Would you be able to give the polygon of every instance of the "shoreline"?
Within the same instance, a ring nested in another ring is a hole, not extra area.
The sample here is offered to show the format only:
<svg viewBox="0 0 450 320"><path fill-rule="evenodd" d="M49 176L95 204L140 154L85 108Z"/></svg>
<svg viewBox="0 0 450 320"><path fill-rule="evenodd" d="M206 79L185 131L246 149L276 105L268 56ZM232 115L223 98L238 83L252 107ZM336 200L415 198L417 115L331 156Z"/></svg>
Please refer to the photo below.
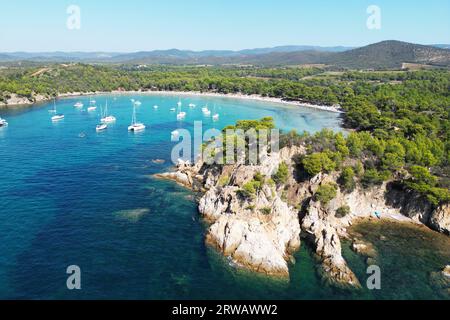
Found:
<svg viewBox="0 0 450 320"><path fill-rule="evenodd" d="M58 98L67 98L82 97L96 95L103 95L112 94L123 95L130 94L153 95L168 95L177 96L200 97L210 97L223 98L238 99L250 101L257 101L275 103L292 106L309 108L324 111L343 114L345 112L337 106L320 105L298 101L288 101L281 98L269 97L264 97L260 95L247 95L239 93L235 94L228 94L209 92L185 91L124 91L115 90L108 92L101 91L97 92L78 92L58 94ZM41 96L37 96L35 102L27 101L27 98L21 98L15 97L16 101L21 101L18 103L12 103L10 104L0 103L0 109L13 107L30 106L50 101L52 99Z"/></svg>

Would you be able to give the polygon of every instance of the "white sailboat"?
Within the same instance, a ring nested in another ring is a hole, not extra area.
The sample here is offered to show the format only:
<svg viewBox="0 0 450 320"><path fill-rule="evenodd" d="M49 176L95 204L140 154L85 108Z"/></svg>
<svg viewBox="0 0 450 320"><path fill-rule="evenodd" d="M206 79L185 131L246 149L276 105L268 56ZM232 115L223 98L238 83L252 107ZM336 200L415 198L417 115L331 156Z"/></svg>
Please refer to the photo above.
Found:
<svg viewBox="0 0 450 320"><path fill-rule="evenodd" d="M101 123L96 126L96 131L98 132L106 130L108 127L106 123Z"/></svg>
<svg viewBox="0 0 450 320"><path fill-rule="evenodd" d="M115 120L117 119L113 116L112 115L108 115L108 102L106 101L105 111L103 117L102 119L101 117L101 122L104 123L109 123L117 121Z"/></svg>
<svg viewBox="0 0 450 320"><path fill-rule="evenodd" d="M56 102L54 98L54 106L53 111L55 114L55 115L51 117L51 120L55 122L56 121L58 121L64 119L64 114L58 114L57 111L56 106Z"/></svg>
<svg viewBox="0 0 450 320"><path fill-rule="evenodd" d="M171 132L171 140L173 141L177 141L179 137L180 134L178 130L175 130Z"/></svg>
<svg viewBox="0 0 450 320"><path fill-rule="evenodd" d="M206 106L202 108L202 111L205 116L209 116L211 115L211 111L209 110L207 104Z"/></svg>
<svg viewBox="0 0 450 320"><path fill-rule="evenodd" d="M0 116L0 127L3 127L8 126L8 122L4 119L3 120Z"/></svg>
<svg viewBox="0 0 450 320"><path fill-rule="evenodd" d="M177 115L177 120L181 120L185 119L186 115L186 112L181 111L181 102L179 102L178 105L178 111L179 111Z"/></svg>
<svg viewBox="0 0 450 320"><path fill-rule="evenodd" d="M218 121L220 116L217 112L216 114L216 107L214 104L214 113L212 117L213 121Z"/></svg>
<svg viewBox="0 0 450 320"><path fill-rule="evenodd" d="M181 99L180 98L177 104L178 107L181 107L182 105Z"/></svg>
<svg viewBox="0 0 450 320"><path fill-rule="evenodd" d="M143 123L137 122L136 113L136 106L137 105L133 104L133 111L132 122L130 126L128 127L128 131L131 131L136 132L144 130L146 127Z"/></svg>

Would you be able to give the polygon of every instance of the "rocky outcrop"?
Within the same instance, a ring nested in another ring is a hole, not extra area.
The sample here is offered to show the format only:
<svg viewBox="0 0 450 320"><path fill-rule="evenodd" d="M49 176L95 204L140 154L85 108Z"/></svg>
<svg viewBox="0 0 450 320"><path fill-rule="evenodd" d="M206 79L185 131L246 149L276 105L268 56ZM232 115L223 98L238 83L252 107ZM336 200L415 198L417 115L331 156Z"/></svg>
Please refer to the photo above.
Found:
<svg viewBox="0 0 450 320"><path fill-rule="evenodd" d="M440 206L435 210L431 216L430 221L430 223L431 227L440 232L445 234L450 235L450 204L445 204Z"/></svg>
<svg viewBox="0 0 450 320"><path fill-rule="evenodd" d="M437 231L449 232L449 206L442 206L435 211L418 196L405 192L392 183L385 183L370 189L357 188L348 194L338 188L336 197L325 205L315 200L315 194L320 185L328 183L335 183L339 177L335 174L320 174L307 181L297 181L296 167L293 159L298 155L304 154L305 150L300 147L289 147L261 158L259 165L247 165L240 163L232 165L208 165L200 161L194 165L180 161L175 171L157 176L174 180L180 184L202 192L203 195L199 201L199 212L210 224L206 236L206 242L216 248L236 264L258 272L274 275L288 276L288 262L292 260L290 255L300 247L300 235L312 245L319 263L318 272L324 283L342 288L360 288L361 284L342 256L341 237L348 237L346 230L356 218L393 219L406 222L432 224ZM368 264L374 264L377 260L377 253L374 247L362 239L353 239L352 250L365 257ZM275 173L282 162L287 163L291 171L285 184L277 187L270 181L270 177ZM243 187L254 179L257 173L266 180L252 196L242 194ZM347 208L347 215L341 216L336 214L343 207Z"/></svg>
<svg viewBox="0 0 450 320"><path fill-rule="evenodd" d="M436 272L432 272L430 276L430 282L437 291L443 298L448 299L450 298L450 265L448 265L441 271Z"/></svg>
<svg viewBox="0 0 450 320"><path fill-rule="evenodd" d="M310 202L307 212L302 221L302 230L306 233L306 237L314 244L316 253L321 265L319 269L319 274L323 281L328 284L343 288L354 287L359 288L360 284L355 274L351 271L342 255L341 248L341 243L335 226L336 222L333 213L328 211L318 202Z"/></svg>
<svg viewBox="0 0 450 320"><path fill-rule="evenodd" d="M199 201L199 211L211 224L205 240L220 250L225 256L229 256L237 264L259 272L274 275L288 276L288 263L291 253L298 249L300 245L300 224L297 211L282 200L274 185L267 183L251 198L242 197L239 192L242 186L253 179L257 172L268 178L276 171L281 162L291 162L291 157L302 150L283 149L280 153L273 154L264 158L259 166L247 166L240 164L233 166L224 166L220 172L220 176L215 179L210 177L204 180L205 184L217 181L216 185L211 187ZM226 186L219 185L224 181L228 182ZM213 171L209 170L209 175Z"/></svg>

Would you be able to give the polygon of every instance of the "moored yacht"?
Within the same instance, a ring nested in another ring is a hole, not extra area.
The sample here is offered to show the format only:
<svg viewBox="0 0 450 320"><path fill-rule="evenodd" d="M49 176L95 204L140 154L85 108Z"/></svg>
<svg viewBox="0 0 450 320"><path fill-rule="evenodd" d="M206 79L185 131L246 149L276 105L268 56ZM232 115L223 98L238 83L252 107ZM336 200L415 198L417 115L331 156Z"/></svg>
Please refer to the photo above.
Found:
<svg viewBox="0 0 450 320"><path fill-rule="evenodd" d="M131 131L136 132L144 130L146 127L143 123L137 122L136 113L136 105L137 104L133 103L133 111L132 122L130 126L128 127L128 131Z"/></svg>
<svg viewBox="0 0 450 320"><path fill-rule="evenodd" d="M8 126L8 122L4 119L3 120L0 116L0 127Z"/></svg>
<svg viewBox="0 0 450 320"><path fill-rule="evenodd" d="M108 115L108 104L106 100L106 104L104 114L102 118L101 117L101 122L104 123L108 123L115 122L116 120L116 118L114 116L110 115Z"/></svg>
<svg viewBox="0 0 450 320"><path fill-rule="evenodd" d="M54 98L54 106L53 111L55 114L55 115L51 117L51 120L55 122L56 121L58 121L64 119L64 114L58 114L57 111L56 106L56 102Z"/></svg>
<svg viewBox="0 0 450 320"><path fill-rule="evenodd" d="M96 126L96 131L98 132L106 130L108 127L106 123L101 123Z"/></svg>

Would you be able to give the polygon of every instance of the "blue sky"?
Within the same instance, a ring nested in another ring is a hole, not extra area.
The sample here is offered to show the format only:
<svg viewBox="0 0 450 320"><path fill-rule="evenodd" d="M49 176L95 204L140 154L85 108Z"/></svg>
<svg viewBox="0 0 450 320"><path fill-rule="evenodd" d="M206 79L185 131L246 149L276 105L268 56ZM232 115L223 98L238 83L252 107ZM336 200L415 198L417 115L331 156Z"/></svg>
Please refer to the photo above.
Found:
<svg viewBox="0 0 450 320"><path fill-rule="evenodd" d="M438 43L450 43L450 1L446 0L242 0L75 0L68 1L54 0L19 0L9 1L1 0L0 5L0 52L23 51L119 51L124 52L173 48L199 50L208 49L238 49L290 45L359 46L383 40L393 39L425 44ZM81 30L70 30L66 27L67 7L73 3L81 8ZM366 26L368 15L365 11L369 5L378 5L381 10L381 30L369 30Z"/></svg>

